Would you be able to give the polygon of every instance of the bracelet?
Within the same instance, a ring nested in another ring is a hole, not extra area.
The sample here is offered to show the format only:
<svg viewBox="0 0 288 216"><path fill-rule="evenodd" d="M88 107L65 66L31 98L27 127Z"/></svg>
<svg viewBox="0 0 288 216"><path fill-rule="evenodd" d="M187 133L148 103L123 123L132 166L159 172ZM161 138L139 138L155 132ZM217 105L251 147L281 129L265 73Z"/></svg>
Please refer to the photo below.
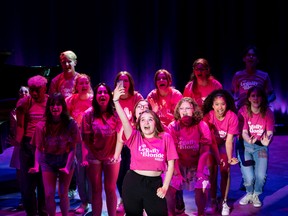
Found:
<svg viewBox="0 0 288 216"><path fill-rule="evenodd" d="M114 103L118 101L120 100L118 99L114 100L113 98L113 101Z"/></svg>

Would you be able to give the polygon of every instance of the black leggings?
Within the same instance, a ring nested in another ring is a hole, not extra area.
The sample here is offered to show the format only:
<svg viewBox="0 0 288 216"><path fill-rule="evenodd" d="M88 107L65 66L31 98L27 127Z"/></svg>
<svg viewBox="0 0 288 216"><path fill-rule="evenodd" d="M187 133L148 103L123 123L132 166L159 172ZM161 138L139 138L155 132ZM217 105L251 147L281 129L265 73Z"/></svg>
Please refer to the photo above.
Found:
<svg viewBox="0 0 288 216"><path fill-rule="evenodd" d="M130 169L125 176L123 183L122 195L123 199L124 209L125 207L126 216L143 216L143 208L146 212L149 216L167 216L168 214L166 199L162 199L157 196L157 189L162 186L162 180L161 176L157 177L151 177L140 175Z"/></svg>

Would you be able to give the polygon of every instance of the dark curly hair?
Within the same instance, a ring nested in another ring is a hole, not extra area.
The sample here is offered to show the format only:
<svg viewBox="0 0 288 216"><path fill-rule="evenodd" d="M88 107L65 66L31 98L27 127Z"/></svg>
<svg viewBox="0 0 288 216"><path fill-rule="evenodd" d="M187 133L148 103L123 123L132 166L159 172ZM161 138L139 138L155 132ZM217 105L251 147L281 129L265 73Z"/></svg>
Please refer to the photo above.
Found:
<svg viewBox="0 0 288 216"><path fill-rule="evenodd" d="M234 99L232 95L227 90L223 89L218 89L213 91L205 98L202 108L203 112L203 115L207 114L211 110L213 109L213 103L215 98L218 97L222 97L225 99L226 103L226 112L229 110L233 111L234 113L238 113L237 112Z"/></svg>

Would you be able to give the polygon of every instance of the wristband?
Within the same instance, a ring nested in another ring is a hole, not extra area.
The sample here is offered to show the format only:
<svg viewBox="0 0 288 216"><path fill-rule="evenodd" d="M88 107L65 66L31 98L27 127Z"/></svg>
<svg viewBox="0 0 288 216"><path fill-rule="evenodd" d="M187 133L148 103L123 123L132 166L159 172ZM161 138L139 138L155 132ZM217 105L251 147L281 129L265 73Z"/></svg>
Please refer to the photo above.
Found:
<svg viewBox="0 0 288 216"><path fill-rule="evenodd" d="M118 101L119 101L119 99L115 100L113 98L113 101L114 103Z"/></svg>

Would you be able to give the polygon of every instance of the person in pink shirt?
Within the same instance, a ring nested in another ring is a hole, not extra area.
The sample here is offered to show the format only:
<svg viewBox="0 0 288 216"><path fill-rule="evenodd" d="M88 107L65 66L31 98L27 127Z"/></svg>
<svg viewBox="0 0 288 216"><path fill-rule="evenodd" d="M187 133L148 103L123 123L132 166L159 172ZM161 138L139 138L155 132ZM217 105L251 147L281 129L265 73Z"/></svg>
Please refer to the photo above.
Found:
<svg viewBox="0 0 288 216"><path fill-rule="evenodd" d="M238 154L242 174L244 181L244 185L246 188L246 195L238 202L242 205L247 205L248 203L252 203L254 207L261 207L262 203L259 198L259 195L262 194L264 185L267 177L268 155L268 147L272 141L275 121L273 113L268 104L267 96L264 89L255 85L249 89L247 93L246 104L240 108L238 114L240 119L243 119L242 136L244 143L244 156L245 160L253 160L255 165L249 166L244 166L242 163L242 157Z"/></svg>
<svg viewBox="0 0 288 216"><path fill-rule="evenodd" d="M268 103L275 101L276 97L270 78L268 73L261 70L257 69L257 66L259 62L259 56L257 47L254 45L250 45L245 48L243 55L243 61L245 64L245 69L237 71L234 75L232 79L232 93L234 97L237 109L239 109L243 106L245 102L248 89L254 86L259 86L266 90L265 91L268 97Z"/></svg>
<svg viewBox="0 0 288 216"><path fill-rule="evenodd" d="M82 131L82 139L84 143L82 146L82 158L83 160L82 165L87 167L87 174L91 184L92 200L92 214L96 216L101 216L103 203L102 198L102 190L103 184L106 197L106 203L109 216L116 216L117 197L116 190L116 183L118 176L120 165L122 144L119 140L121 135L120 130L122 126L121 122L115 110L114 105L112 100L113 96L111 91L108 85L104 83L100 83L94 87L94 96L92 102L92 106L85 111L83 116L81 129ZM104 179L104 183L102 183L102 179Z"/></svg>
<svg viewBox="0 0 288 216"><path fill-rule="evenodd" d="M65 98L71 95L73 90L74 84L76 77L78 74L78 72L76 72L75 68L77 64L77 58L76 54L72 51L68 50L61 53L60 54L60 63L62 68L62 72L54 77L51 81L48 91L48 94L52 94L58 92L60 92Z"/></svg>
<svg viewBox="0 0 288 216"><path fill-rule="evenodd" d="M175 89L172 85L172 75L167 70L163 69L158 69L160 70L157 70L154 76L154 83L156 88L149 92L146 98L149 102L151 105L153 110L160 118L163 124L167 126L174 118L173 114L177 103L182 98L182 94L179 90Z"/></svg>
<svg viewBox="0 0 288 216"><path fill-rule="evenodd" d="M68 109L69 114L75 119L78 125L80 131L81 131L82 119L83 115L86 110L92 106L93 95L93 91L91 85L91 81L90 77L86 74L81 73L76 76L72 95L65 98ZM84 212L88 211L88 203L91 203L91 196L90 183L88 179L85 167L81 166L82 158L82 141L76 144L76 151L77 165L75 171L76 180L77 184L77 188L81 202L81 205L75 209L75 213L79 214L83 214Z"/></svg>
<svg viewBox="0 0 288 216"><path fill-rule="evenodd" d="M194 61L193 66L193 71L191 75L190 81L186 84L183 93L183 97L190 97L194 99L200 107L201 108L206 97L214 90L223 88L221 83L212 76L210 66L207 60L203 58L199 58Z"/></svg>
<svg viewBox="0 0 288 216"><path fill-rule="evenodd" d="M265 91L268 97L268 102L270 103L276 100L276 96L268 73L259 69L258 70L258 66L260 59L258 48L254 44L250 44L245 48L243 52L242 59L245 64L245 69L237 71L234 75L232 79L232 87L231 91L234 97L235 102L238 110L244 105L246 100L247 92L250 88L254 86L258 86L262 87ZM243 143L243 139L240 135L236 145L237 147L237 151L240 151L240 155L243 155L242 152L244 148ZM252 163L249 160L245 161L242 158L242 164L247 165L247 166ZM243 184L243 178L240 185L240 189L245 191L245 187ZM239 130L242 131L242 129Z"/></svg>
<svg viewBox="0 0 288 216"><path fill-rule="evenodd" d="M49 216L56 216L56 204L55 197L57 180L58 178L58 193L60 200L61 216L68 216L70 204L68 196L69 185L73 175L75 167L75 152L76 144L80 142L81 140L80 132L76 121L69 115L64 96L60 93L55 93L49 96L45 113L46 120L37 123L34 135L31 142L36 146L35 161L33 167L29 169L29 173L33 174L38 173L41 167L43 181L45 192L45 198L47 210Z"/></svg>
<svg viewBox="0 0 288 216"><path fill-rule="evenodd" d="M218 166L219 164L221 181L220 180L221 202L221 212L222 216L230 214L230 209L227 202L231 179L230 178L230 165L234 165L238 163L238 158L233 157L233 153L234 141L239 132L238 125L238 117L236 113L236 109L234 99L232 95L227 91L223 89L218 89L211 92L205 100L203 106L204 122L205 120L211 129L213 141L212 150L214 157L214 168L212 169L210 181L211 181L211 209L207 209L206 213L214 214L217 208L216 204L217 196L217 186Z"/></svg>
<svg viewBox="0 0 288 216"><path fill-rule="evenodd" d="M125 90L125 94L121 95L122 96L118 99L121 105L125 111L130 117L130 119L133 115L132 113L134 109L136 104L141 100L143 99L143 96L137 91L135 89L134 81L132 75L127 71L120 71L116 76L114 82L114 89L117 85L119 81L123 86ZM117 186L120 198L120 200L117 206L117 212L123 212L124 208L122 200L122 186L124 177L126 173L130 168L130 162L131 156L129 148L125 145L124 145L121 152L121 156L120 169L117 181ZM129 120L133 121L133 118Z"/></svg>
<svg viewBox="0 0 288 216"><path fill-rule="evenodd" d="M151 110L146 110L141 113L136 124L136 128L133 127L119 101L120 96L125 93L125 89L118 84L114 90L113 99L116 110L121 120L125 137L125 144L129 147L131 154L131 160L130 169L126 174L123 183L123 190L122 192L124 208L127 216L143 215L143 208L148 215L167 216L168 212L165 196L167 192L174 170L174 162L178 157L173 139L170 134L164 131L162 124L156 113ZM164 180L162 180L161 174L166 171Z"/></svg>
<svg viewBox="0 0 288 216"><path fill-rule="evenodd" d="M49 86L48 93L49 95L58 92L62 94L65 98L72 95L75 81L78 74L79 74L76 70L77 60L77 56L74 52L70 50L66 50L66 51L60 53L59 59L61 64L62 72L57 75L54 77L52 79ZM73 199L76 193L77 182L76 177L76 173L74 173L74 175L70 184L69 193L69 197Z"/></svg>
<svg viewBox="0 0 288 216"><path fill-rule="evenodd" d="M15 140L18 146L20 146L20 152L19 152L21 180L21 191L23 202L24 208L27 215L34 215L38 214L41 216L46 216L47 214L45 203L45 199L44 188L42 178L42 172L35 174L28 173L29 169L34 166L34 162L36 146L31 143L31 140L34 134L35 128L37 123L45 119L45 114L46 104L49 96L46 93L48 80L44 77L40 75L36 75L28 79L28 84L30 95L22 98L17 101L16 110L16 117L17 123Z"/></svg>
<svg viewBox="0 0 288 216"><path fill-rule="evenodd" d="M183 97L176 106L174 115L175 119L167 126L174 140L179 158L176 162L183 178L183 183L178 191L183 194L183 190L195 191L195 200L199 216L204 214L208 193L210 187L209 176L209 169L212 164L212 156L209 151L212 143L211 132L207 124L202 119L203 117L202 112L195 100L189 97ZM183 196L177 195L180 200L184 203ZM174 210L176 206L176 203L174 203ZM175 213L170 214L175 216ZM176 190L175 192L174 196L176 196ZM179 200L174 201L179 202ZM185 209L185 204L183 205Z"/></svg>

